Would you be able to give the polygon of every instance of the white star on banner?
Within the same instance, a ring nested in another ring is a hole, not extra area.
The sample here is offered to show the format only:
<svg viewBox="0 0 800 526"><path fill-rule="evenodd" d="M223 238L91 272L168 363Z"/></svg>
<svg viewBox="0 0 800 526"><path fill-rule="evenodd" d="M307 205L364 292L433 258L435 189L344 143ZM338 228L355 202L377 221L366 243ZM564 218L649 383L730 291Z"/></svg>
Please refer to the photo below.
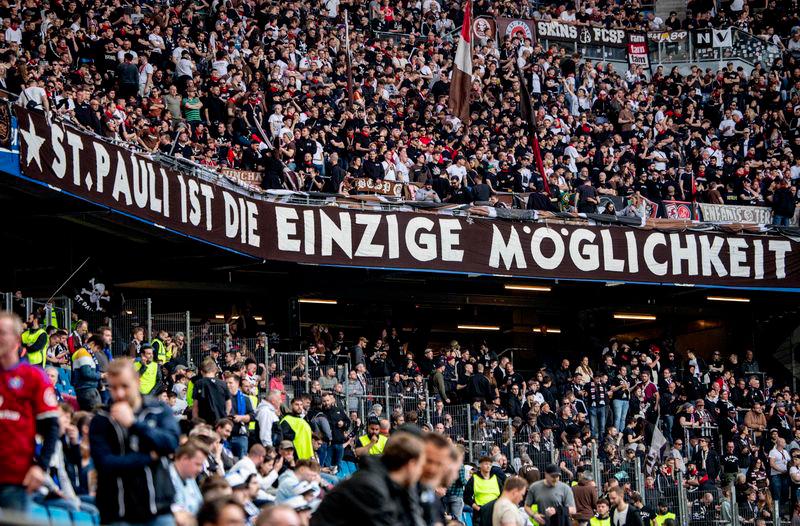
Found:
<svg viewBox="0 0 800 526"><path fill-rule="evenodd" d="M45 139L39 136L36 132L34 125L30 116L28 116L29 126L28 131L20 127L19 131L22 135L27 147L26 156L26 163L29 167L31 164L31 160L35 159L40 171L43 171L40 156L40 149L45 141Z"/></svg>

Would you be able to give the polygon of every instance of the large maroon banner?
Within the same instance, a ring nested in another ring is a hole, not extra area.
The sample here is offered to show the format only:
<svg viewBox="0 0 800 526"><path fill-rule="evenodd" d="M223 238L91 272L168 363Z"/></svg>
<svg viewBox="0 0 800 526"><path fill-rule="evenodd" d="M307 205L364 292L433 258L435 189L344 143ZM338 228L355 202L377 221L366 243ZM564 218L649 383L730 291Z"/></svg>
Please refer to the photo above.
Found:
<svg viewBox="0 0 800 526"><path fill-rule="evenodd" d="M670 232L614 226L575 225L539 222L522 222L421 212L356 210L337 207L307 207L283 204L252 197L165 167L149 159L59 123L48 123L41 114L18 108L22 177L167 229L261 259L307 263L548 278L691 284L710 286L800 288L800 245L790 238L759 234L735 235L705 231Z"/></svg>

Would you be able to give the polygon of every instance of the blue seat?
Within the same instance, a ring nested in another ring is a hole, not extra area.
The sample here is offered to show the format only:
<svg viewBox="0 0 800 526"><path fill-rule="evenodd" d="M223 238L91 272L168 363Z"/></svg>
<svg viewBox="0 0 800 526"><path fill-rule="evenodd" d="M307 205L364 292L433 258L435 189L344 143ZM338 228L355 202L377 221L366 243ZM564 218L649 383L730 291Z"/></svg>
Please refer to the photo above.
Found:
<svg viewBox="0 0 800 526"><path fill-rule="evenodd" d="M95 526L96 522L93 514L83 511L73 511L72 514L72 521L74 526Z"/></svg>
<svg viewBox="0 0 800 526"><path fill-rule="evenodd" d="M465 525L466 526L473 526L473 517L472 510L466 507L463 513L463 521Z"/></svg>
<svg viewBox="0 0 800 526"><path fill-rule="evenodd" d="M47 509L45 507L35 503L33 503L30 508L29 512L29 516L34 523L41 524L49 524L49 517Z"/></svg>
<svg viewBox="0 0 800 526"><path fill-rule="evenodd" d="M72 518L69 511L65 509L52 506L54 507L48 507L47 510L49 514L50 522L51 526L70 526L72 522Z"/></svg>

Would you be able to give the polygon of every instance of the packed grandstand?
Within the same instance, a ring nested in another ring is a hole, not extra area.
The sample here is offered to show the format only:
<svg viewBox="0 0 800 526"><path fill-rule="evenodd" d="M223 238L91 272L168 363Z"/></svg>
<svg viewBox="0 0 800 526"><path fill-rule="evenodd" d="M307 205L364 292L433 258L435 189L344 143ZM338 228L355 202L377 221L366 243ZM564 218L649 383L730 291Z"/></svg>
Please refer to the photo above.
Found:
<svg viewBox="0 0 800 526"><path fill-rule="evenodd" d="M504 290L551 291L544 280L675 286L762 290L777 312L787 303L776 294L800 291L797 202L800 179L800 15L797 1L702 0L645 4L637 0L408 2L319 0L27 2L0 5L0 171L10 187L35 187L96 206L147 227L211 245L251 261L496 277L538 278L505 286ZM3 301L0 328L0 522L86 525L409 526L800 526L800 410L793 334L782 357L754 354L756 327L747 342L730 337L722 350L710 338L679 346L677 328L651 315L626 312L612 316L658 324L645 341L637 336L609 337L581 349L533 356L474 337L475 331L503 331L476 313L447 343L392 323L355 327L356 313L338 326L297 320L292 339L262 329L293 331L240 311L198 318L185 311L154 315L150 299L119 299L104 282L74 278L99 252L76 240L80 257L47 296L29 294L15 267L0 283ZM554 323L537 323L528 333L557 335L572 313L566 306ZM337 305L316 292L291 304ZM706 323L704 307L689 303L698 325ZM750 302L723 292L708 301ZM300 265L293 279L313 279Z"/></svg>

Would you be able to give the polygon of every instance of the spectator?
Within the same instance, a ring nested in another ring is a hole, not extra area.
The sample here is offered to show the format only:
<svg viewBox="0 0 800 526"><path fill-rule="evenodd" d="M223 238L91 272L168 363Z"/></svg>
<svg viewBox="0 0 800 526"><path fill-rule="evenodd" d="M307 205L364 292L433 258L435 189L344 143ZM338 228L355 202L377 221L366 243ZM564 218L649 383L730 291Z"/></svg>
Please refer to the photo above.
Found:
<svg viewBox="0 0 800 526"><path fill-rule="evenodd" d="M201 443L190 440L179 447L175 453L175 459L170 466L169 473L175 492L173 511L187 512L193 516L197 514L203 502L203 498L196 480L201 472L209 454L208 450Z"/></svg>
<svg viewBox="0 0 800 526"><path fill-rule="evenodd" d="M506 479L503 487L503 491L496 501L494 505L492 516L492 526L523 526L528 522L526 516L519 507L524 498L527 487L525 480L519 477L513 476Z"/></svg>
<svg viewBox="0 0 800 526"><path fill-rule="evenodd" d="M130 359L117 359L111 363L107 372L112 404L108 413L98 414L92 419L89 434L92 458L97 470L97 501L102 523L120 522L152 522L158 524L166 524L172 522L171 505L175 496L169 473L162 459L174 452L178 445L179 428L168 407L162 402L141 396L139 378Z"/></svg>
<svg viewBox="0 0 800 526"><path fill-rule="evenodd" d="M380 458L368 459L364 469L360 470L352 477L336 486L325 498L311 519L311 526L357 525L387 524L410 526L417 524L422 520L419 505L411 495L421 475L424 459L424 445L420 439L408 433L400 432L394 434L387 443L383 454Z"/></svg>
<svg viewBox="0 0 800 526"><path fill-rule="evenodd" d="M544 479L533 483L529 488L525 501L525 510L532 519L539 524L544 524L558 513L573 517L577 511L574 497L571 488L566 484L560 481L561 470L556 464L548 464L544 472Z"/></svg>
<svg viewBox="0 0 800 526"><path fill-rule="evenodd" d="M31 494L39 490L45 480L46 470L50 465L59 437L58 408L54 389L41 369L30 364L20 363L19 354L21 344L22 322L16 315L2 311L0 315L0 395L3 401L3 415L18 415L14 418L7 416L0 417L0 428L3 432L2 451L5 467L0 475L0 507L25 513L30 506ZM35 452L35 434L42 436L42 446Z"/></svg>
<svg viewBox="0 0 800 526"><path fill-rule="evenodd" d="M101 404L101 400L99 390L99 383L102 378L104 373L98 372L95 357L96 354L101 352L102 340L99 336L94 335L89 338L84 347L79 348L72 356L73 370L72 384L75 388L79 405L82 410L90 411Z"/></svg>
<svg viewBox="0 0 800 526"><path fill-rule="evenodd" d="M192 413L194 418L199 418L209 423L218 421L232 413L232 402L230 392L225 382L215 377L219 367L210 356L204 360L199 368L202 378L194 384Z"/></svg>

